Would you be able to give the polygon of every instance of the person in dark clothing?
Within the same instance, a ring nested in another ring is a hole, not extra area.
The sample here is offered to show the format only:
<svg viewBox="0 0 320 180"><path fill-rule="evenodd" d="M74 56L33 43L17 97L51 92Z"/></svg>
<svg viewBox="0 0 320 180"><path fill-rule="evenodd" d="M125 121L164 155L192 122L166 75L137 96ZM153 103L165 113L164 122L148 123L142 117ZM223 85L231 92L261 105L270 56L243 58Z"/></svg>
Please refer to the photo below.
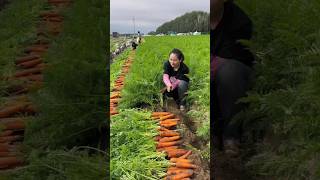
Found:
<svg viewBox="0 0 320 180"><path fill-rule="evenodd" d="M138 31L138 44L140 44L142 39L142 37L140 31Z"/></svg>
<svg viewBox="0 0 320 180"><path fill-rule="evenodd" d="M231 122L233 117L244 108L244 104L237 103L238 99L245 96L251 82L253 72L254 56L247 48L238 41L241 40L250 40L252 33L252 23L248 16L235 4L231 1L215 0L211 0L211 9L214 11L211 15L211 30L210 35L211 39L210 43L211 63L211 78L210 87L212 100L211 98L211 110L213 121L213 134L215 142L219 147L219 149L224 149L227 154L234 155L238 155L241 136L241 123L237 122Z"/></svg>
<svg viewBox="0 0 320 180"><path fill-rule="evenodd" d="M189 72L189 69L185 63L183 62L184 60L184 56L182 52L178 49L174 49L170 52L169 56L169 60L164 63L163 70L164 68L163 77L163 81L166 86L166 90L164 93L164 99L167 95L169 97L173 97L180 110L183 111L185 110L186 101L185 99L186 93L188 89L189 79L186 74L190 73Z"/></svg>
<svg viewBox="0 0 320 180"><path fill-rule="evenodd" d="M132 49L135 50L138 45L139 44L136 44L133 40L132 43Z"/></svg>

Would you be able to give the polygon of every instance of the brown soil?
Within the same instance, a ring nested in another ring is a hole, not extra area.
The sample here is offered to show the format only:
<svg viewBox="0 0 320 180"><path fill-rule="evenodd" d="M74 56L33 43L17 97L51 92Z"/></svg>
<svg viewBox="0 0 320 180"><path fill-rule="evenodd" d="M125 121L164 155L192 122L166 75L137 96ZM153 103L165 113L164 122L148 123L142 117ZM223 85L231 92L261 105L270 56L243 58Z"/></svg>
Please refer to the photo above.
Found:
<svg viewBox="0 0 320 180"><path fill-rule="evenodd" d="M205 142L197 137L195 133L195 132L197 128L193 120L189 118L183 113L178 109L175 103L172 99L168 99L168 102L167 111L173 113L178 116L179 119L180 117L181 122L179 126L178 125L178 129L181 129L181 133L183 136L183 142L184 149L192 150L192 155L189 156L189 159L193 161L194 164L199 167L195 170L195 173L192 178L192 179L197 180L209 180L210 178L210 170L209 166L210 162L206 159L202 158L201 153L202 149L203 151L205 147Z"/></svg>

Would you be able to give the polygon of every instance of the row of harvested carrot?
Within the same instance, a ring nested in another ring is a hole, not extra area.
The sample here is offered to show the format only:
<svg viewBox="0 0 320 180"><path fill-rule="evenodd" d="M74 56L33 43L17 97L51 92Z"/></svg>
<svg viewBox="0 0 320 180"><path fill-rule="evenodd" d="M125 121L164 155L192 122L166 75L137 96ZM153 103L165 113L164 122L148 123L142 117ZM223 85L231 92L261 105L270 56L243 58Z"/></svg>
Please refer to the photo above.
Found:
<svg viewBox="0 0 320 180"><path fill-rule="evenodd" d="M156 146L157 151L161 152L165 152L170 160L171 164L167 171L166 175L165 180L186 180L191 179L197 166L193 164L192 160L188 159L189 155L193 152L190 150L186 150L179 147L183 142L181 136L179 132L176 128L180 120L173 114L169 112L152 112L152 119L156 120L160 127L158 130L159 134L154 138L157 142L157 148Z"/></svg>
<svg viewBox="0 0 320 180"><path fill-rule="evenodd" d="M47 66L43 61L42 57L47 51L49 47L49 42L47 39L48 35L58 35L62 29L62 22L63 18L59 13L58 9L63 6L70 4L71 1L61 0L48 0L48 3L56 7L56 11L44 11L40 13L41 20L38 27L37 38L38 40L31 45L24 49L25 56L17 58L15 62L17 69L16 73L10 77L2 78L10 82L16 81L20 83L10 85L7 89L7 99L5 103L0 106L0 126L1 130L0 137L0 169L4 169L13 168L24 163L23 155L21 152L21 143L23 139L24 130L26 125L26 119L35 114L37 110L24 93L25 94L32 90L39 89L43 83L43 78L42 71Z"/></svg>
<svg viewBox="0 0 320 180"><path fill-rule="evenodd" d="M122 68L121 72L117 79L115 80L114 87L112 90L110 97L110 115L114 115L118 114L118 112L117 107L119 102L121 98L121 91L124 85L124 82L126 74L127 74L132 63L131 55L132 56L134 52L135 51L132 51L130 56L123 65Z"/></svg>

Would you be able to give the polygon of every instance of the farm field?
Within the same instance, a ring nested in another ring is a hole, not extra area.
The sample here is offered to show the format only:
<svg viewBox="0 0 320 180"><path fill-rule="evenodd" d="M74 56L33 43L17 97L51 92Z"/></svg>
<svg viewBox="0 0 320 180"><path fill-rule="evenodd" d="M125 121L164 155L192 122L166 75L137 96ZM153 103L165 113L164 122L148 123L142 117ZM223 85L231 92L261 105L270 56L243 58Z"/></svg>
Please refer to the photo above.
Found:
<svg viewBox="0 0 320 180"><path fill-rule="evenodd" d="M110 85L111 97L110 102L111 126L111 178L146 179L160 179L166 177L169 179L174 177L175 168L180 168L181 164L176 162L182 154L186 154L184 162L187 162L182 174L193 179L209 179L209 168L210 150L209 143L210 139L209 100L210 93L209 92L209 65L210 61L209 48L209 36L199 36L177 37L163 36L161 37L149 37L145 38L145 42L138 46L137 50L125 53L120 57L116 58L110 68L111 86ZM181 49L185 56L185 63L189 66L190 70L189 77L191 81L189 88L187 100L188 104L188 113L182 113L176 109L174 105L169 103L168 112L159 113L162 109L163 103L159 91L165 86L162 82L163 64L168 58L170 52L173 48L177 48ZM172 141L177 144L177 150L173 150L162 142L170 137L165 137L163 132L168 130L175 136L171 137L180 141ZM177 120L170 125L164 123L165 119L169 117Z"/></svg>
<svg viewBox="0 0 320 180"><path fill-rule="evenodd" d="M82 0L77 1L41 0L33 0L27 1L19 0L9 2L0 12L0 54L0 138L0 179L24 179L28 180L47 179L106 179L106 175L108 151L106 146L107 126L108 122L105 102L106 96L106 62L106 43L108 34L106 26L107 22L106 13L108 9L106 2L97 0L90 1Z"/></svg>
<svg viewBox="0 0 320 180"><path fill-rule="evenodd" d="M119 37L115 37L117 38L110 36L110 52L113 52L122 45L126 43L129 39L130 41L130 38L121 36Z"/></svg>

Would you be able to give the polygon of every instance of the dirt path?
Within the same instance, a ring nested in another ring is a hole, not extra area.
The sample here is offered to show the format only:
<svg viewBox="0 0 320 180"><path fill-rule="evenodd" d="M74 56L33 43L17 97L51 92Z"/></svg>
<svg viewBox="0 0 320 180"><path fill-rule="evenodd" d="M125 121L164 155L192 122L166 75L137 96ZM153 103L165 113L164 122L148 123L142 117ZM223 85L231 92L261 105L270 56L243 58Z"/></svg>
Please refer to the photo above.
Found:
<svg viewBox="0 0 320 180"><path fill-rule="evenodd" d="M192 179L197 180L209 180L210 178L210 170L209 166L210 162L201 157L201 151L205 148L206 144L201 139L196 136L196 132L197 128L195 122L183 113L178 109L177 108L175 103L174 100L170 99L169 98L168 103L167 111L176 114L179 119L181 119L181 122L178 127L181 131L183 137L182 139L184 143L183 144L183 148L192 150L192 155L190 155L189 159L193 161L193 163L199 168L195 169L195 173Z"/></svg>

